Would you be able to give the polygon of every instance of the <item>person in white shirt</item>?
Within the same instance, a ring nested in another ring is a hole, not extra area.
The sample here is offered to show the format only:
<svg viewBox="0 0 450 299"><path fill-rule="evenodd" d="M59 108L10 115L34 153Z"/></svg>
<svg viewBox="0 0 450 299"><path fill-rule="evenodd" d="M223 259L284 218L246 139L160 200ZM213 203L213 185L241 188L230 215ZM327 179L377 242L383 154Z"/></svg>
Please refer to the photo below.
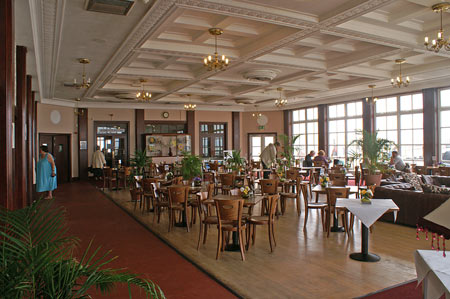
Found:
<svg viewBox="0 0 450 299"><path fill-rule="evenodd" d="M398 153L398 151L392 151L392 154L391 159L389 164L392 165L394 165L395 169L399 170L400 171L404 171L406 167L406 165L403 161L401 157Z"/></svg>
<svg viewBox="0 0 450 299"><path fill-rule="evenodd" d="M93 154L92 159L92 167L95 179L98 180L102 175L102 168L106 165L106 161L103 152L100 151L100 147L98 146L97 145L96 150Z"/></svg>
<svg viewBox="0 0 450 299"><path fill-rule="evenodd" d="M277 153L279 146L280 148L280 144L279 142L275 142L275 144L270 144L261 152L260 157L262 163L263 169L267 169L272 166L272 164L276 163ZM269 174L268 172L264 172L263 177L264 175L264 179L268 179L269 178Z"/></svg>

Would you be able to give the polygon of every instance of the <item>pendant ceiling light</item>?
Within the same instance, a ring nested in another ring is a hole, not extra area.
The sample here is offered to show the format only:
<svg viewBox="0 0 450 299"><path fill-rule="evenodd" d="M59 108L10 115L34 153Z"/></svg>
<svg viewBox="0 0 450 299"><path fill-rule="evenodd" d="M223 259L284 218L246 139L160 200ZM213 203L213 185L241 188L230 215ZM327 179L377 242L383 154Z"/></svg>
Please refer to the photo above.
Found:
<svg viewBox="0 0 450 299"><path fill-rule="evenodd" d="M203 59L204 66L206 67L208 71L215 70L213 71L223 70L227 67L229 63L229 59L224 55L219 56L221 55L218 54L217 45L217 37L223 33L223 30L219 28L209 28L209 33L214 36L215 40L215 51L213 55L209 55Z"/></svg>

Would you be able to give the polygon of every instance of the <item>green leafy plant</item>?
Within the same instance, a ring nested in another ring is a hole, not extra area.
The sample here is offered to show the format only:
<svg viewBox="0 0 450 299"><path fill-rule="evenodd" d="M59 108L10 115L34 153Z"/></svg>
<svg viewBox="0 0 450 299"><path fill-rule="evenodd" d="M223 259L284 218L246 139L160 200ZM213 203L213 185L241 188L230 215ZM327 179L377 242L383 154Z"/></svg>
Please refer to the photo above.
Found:
<svg viewBox="0 0 450 299"><path fill-rule="evenodd" d="M348 146L357 145L362 151L363 165L368 168L369 174L376 174L377 170L382 170L385 163L389 161L389 155L395 143L387 139L382 138L378 138L377 132L372 134L364 130L362 133L362 139L353 140Z"/></svg>
<svg viewBox="0 0 450 299"><path fill-rule="evenodd" d="M130 159L131 163L131 166L135 167L137 171L136 175L143 175L144 173L144 167L148 165L152 162L152 158L148 156L147 157L146 150L142 151L136 150L134 156Z"/></svg>
<svg viewBox="0 0 450 299"><path fill-rule="evenodd" d="M240 170L240 169L244 163L244 159L241 156L241 150L234 150L231 152L231 156L229 153L227 156L226 160L229 165L230 165L232 170L236 171Z"/></svg>
<svg viewBox="0 0 450 299"><path fill-rule="evenodd" d="M301 135L301 134L290 137L289 136L284 134L280 134L278 137L279 141L280 139L283 147L282 157L286 158L288 168L289 167L294 166L295 159L294 155L294 151L295 147L294 146L296 141Z"/></svg>
<svg viewBox="0 0 450 299"><path fill-rule="evenodd" d="M348 159L349 165L347 165L347 168L349 168L353 166L358 166L361 161L362 157L362 155L360 152L352 150L349 151Z"/></svg>
<svg viewBox="0 0 450 299"><path fill-rule="evenodd" d="M67 235L68 231L65 221L65 214L63 209L54 207L52 200L39 200L28 207L13 211L0 209L0 237L1 241L0 262L0 293L3 298L91 298L89 292L95 287L103 294L110 294L117 283L124 283L128 284L130 298L132 285L136 286L143 290L148 298L165 298L163 293L157 285L150 281L140 278L136 275L119 269L105 268L109 263L118 257L110 257L111 251L99 255L101 248L97 248L90 254L92 241L79 260L75 259L73 253L79 242L77 238Z"/></svg>
<svg viewBox="0 0 450 299"><path fill-rule="evenodd" d="M181 173L183 177L183 179L187 180L191 180L195 177L201 177L202 173L202 160L197 156L188 152L184 152L183 155L184 156L181 162L182 166L181 167Z"/></svg>

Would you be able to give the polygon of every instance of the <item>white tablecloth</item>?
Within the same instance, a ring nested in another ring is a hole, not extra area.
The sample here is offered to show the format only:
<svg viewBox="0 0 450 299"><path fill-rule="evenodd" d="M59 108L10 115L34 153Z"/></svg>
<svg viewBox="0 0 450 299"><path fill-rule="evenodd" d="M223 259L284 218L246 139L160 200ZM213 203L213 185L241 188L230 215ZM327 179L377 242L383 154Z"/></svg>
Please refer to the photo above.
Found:
<svg viewBox="0 0 450 299"><path fill-rule="evenodd" d="M362 204L360 199L352 199L338 198L335 206L343 207L347 208L350 212L360 219L363 224L369 227L374 223L387 211L391 209L398 209L398 206L390 199L372 199L372 204ZM394 223L397 215L397 211L394 211Z"/></svg>
<svg viewBox="0 0 450 299"><path fill-rule="evenodd" d="M424 298L433 299L438 299L444 294L446 295L446 299L450 299L450 257L443 257L442 251L430 250L418 250L414 253L418 284L423 280L424 292L425 290Z"/></svg>

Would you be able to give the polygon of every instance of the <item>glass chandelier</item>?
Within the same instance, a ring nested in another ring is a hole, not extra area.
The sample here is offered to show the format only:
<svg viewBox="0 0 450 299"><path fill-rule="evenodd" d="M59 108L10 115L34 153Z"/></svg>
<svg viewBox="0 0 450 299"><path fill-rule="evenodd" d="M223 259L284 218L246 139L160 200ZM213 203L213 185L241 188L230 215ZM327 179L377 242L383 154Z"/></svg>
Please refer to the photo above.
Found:
<svg viewBox="0 0 450 299"><path fill-rule="evenodd" d="M394 79L393 77L391 80L391 85L394 87L399 87L397 88L406 87L410 84L410 80L409 76L406 76L405 80L403 80L402 73L401 65L407 61L404 59L398 59L394 61L396 62L395 63L399 65L399 75Z"/></svg>
<svg viewBox="0 0 450 299"><path fill-rule="evenodd" d="M425 37L424 44L427 50L432 51L437 53L438 52L443 48L448 51L450 51L450 41L445 39L443 29L443 11L449 9L450 7L450 3L446 2L442 2L444 3L439 3L432 6L432 10L435 12L440 13L440 29L437 34L437 39L432 40L430 45L428 36Z"/></svg>
<svg viewBox="0 0 450 299"><path fill-rule="evenodd" d="M148 81L144 79L140 79L141 87L141 91L138 91L136 94L136 100L144 102L148 102L151 100L152 94L146 91L145 91L144 87L144 83L145 83Z"/></svg>

